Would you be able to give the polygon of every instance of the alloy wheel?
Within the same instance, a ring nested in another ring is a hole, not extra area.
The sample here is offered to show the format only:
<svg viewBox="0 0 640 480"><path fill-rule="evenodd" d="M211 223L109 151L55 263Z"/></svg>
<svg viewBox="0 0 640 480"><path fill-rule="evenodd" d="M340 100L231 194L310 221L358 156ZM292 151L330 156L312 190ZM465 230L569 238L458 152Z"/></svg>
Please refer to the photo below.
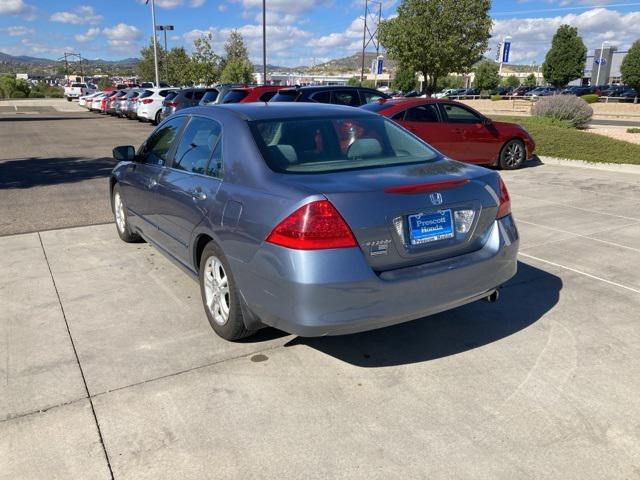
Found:
<svg viewBox="0 0 640 480"><path fill-rule="evenodd" d="M225 325L229 319L230 305L231 300L230 295L228 277L222 263L217 256L212 256L206 259L204 275L204 282L205 302L208 309L215 322L220 325Z"/></svg>
<svg viewBox="0 0 640 480"><path fill-rule="evenodd" d="M125 233L126 223L126 219L125 215L124 206L121 198L120 193L116 192L114 196L114 211L116 224L118 229L121 233Z"/></svg>

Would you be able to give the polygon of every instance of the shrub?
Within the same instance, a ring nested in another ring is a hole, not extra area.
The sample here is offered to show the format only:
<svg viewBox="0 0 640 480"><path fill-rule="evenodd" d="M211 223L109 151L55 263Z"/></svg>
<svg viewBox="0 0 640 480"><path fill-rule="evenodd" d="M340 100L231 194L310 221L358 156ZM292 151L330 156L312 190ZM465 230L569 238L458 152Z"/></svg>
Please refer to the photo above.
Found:
<svg viewBox="0 0 640 480"><path fill-rule="evenodd" d="M540 117L545 117L557 120L567 121L573 128L585 128L592 117L593 110L584 99L569 95L556 95L554 96L540 98L534 105L532 109L532 115Z"/></svg>
<svg viewBox="0 0 640 480"><path fill-rule="evenodd" d="M491 95L490 99L493 101L497 101L502 100L502 97L499 95Z"/></svg>
<svg viewBox="0 0 640 480"><path fill-rule="evenodd" d="M625 131L627 131L627 133L640 134L640 128L629 128Z"/></svg>
<svg viewBox="0 0 640 480"><path fill-rule="evenodd" d="M63 98L63 93L57 91L49 94L49 97L52 98Z"/></svg>
<svg viewBox="0 0 640 480"><path fill-rule="evenodd" d="M21 91L15 91L11 93L10 98L17 99L22 98L26 98L26 96L25 92Z"/></svg>
<svg viewBox="0 0 640 480"><path fill-rule="evenodd" d="M588 104L597 103L599 99L599 96L595 94L585 94L587 95L583 95L579 98L581 98L587 102Z"/></svg>
<svg viewBox="0 0 640 480"><path fill-rule="evenodd" d="M31 92L29 96L29 98L45 98L45 96L43 93L37 92Z"/></svg>

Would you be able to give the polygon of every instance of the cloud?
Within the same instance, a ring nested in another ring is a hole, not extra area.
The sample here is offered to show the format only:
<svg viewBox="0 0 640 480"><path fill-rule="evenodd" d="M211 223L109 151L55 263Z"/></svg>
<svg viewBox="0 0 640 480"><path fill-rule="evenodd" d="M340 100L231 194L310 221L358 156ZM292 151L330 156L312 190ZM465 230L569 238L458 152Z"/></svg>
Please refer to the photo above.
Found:
<svg viewBox="0 0 640 480"><path fill-rule="evenodd" d="M640 22L640 11L624 13L604 8L594 8L579 14L569 14L560 16L532 18L516 18L494 21L490 46L494 49L487 56L494 57L496 43L507 34L512 37L511 57L514 63L526 63L542 61L550 45L553 36L560 25L567 24L578 28L578 32L591 52L600 46L603 40L607 40L618 46L619 50L626 50L638 36L638 26Z"/></svg>
<svg viewBox="0 0 640 480"><path fill-rule="evenodd" d="M138 54L137 50L138 44L142 37L142 34L139 29L134 26L120 23L110 28L104 28L100 33L105 36L109 47L112 51L134 55Z"/></svg>
<svg viewBox="0 0 640 480"><path fill-rule="evenodd" d="M362 38L364 26L362 18L358 17L351 22L347 29L342 32L337 32L311 39L307 42L307 46L313 48L314 54L325 55L330 53L335 58L342 56L349 55L362 48Z"/></svg>
<svg viewBox="0 0 640 480"><path fill-rule="evenodd" d="M196 8L202 6L206 0L155 0L155 5L160 8L169 9L173 9L177 7L181 6L185 4L192 8ZM147 0L137 0L138 3L145 4Z"/></svg>
<svg viewBox="0 0 640 480"><path fill-rule="evenodd" d="M14 37L27 35L31 35L35 33L35 29L31 29L24 26L12 26L0 29L0 31L7 33L9 36Z"/></svg>
<svg viewBox="0 0 640 480"><path fill-rule="evenodd" d="M289 14L298 15L314 8L328 6L332 3L332 0L269 0L267 3L267 11L278 12L285 12ZM233 3L239 3L246 9L262 9L262 0L229 0Z"/></svg>
<svg viewBox="0 0 640 480"><path fill-rule="evenodd" d="M36 8L28 4L23 0L0 0L0 16L3 15L20 16L29 21L35 19L35 14Z"/></svg>
<svg viewBox="0 0 640 480"><path fill-rule="evenodd" d="M77 7L76 11L72 12L65 11L53 13L50 17L50 21L54 22L77 25L86 24L98 24L102 22L103 16L95 14L94 9L90 6L85 5Z"/></svg>
<svg viewBox="0 0 640 480"><path fill-rule="evenodd" d="M88 42L94 40L99 34L100 36L101 30L98 28L93 27L95 28L90 28L88 31L83 34L79 34L75 35L75 38L77 42L83 43Z"/></svg>

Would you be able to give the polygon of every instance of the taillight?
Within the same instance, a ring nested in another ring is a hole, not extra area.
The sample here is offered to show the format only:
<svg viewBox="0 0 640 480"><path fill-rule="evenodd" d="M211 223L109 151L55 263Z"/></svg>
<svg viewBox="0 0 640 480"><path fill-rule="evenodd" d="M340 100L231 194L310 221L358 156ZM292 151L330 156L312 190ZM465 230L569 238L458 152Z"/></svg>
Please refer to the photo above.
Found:
<svg viewBox="0 0 640 480"><path fill-rule="evenodd" d="M301 207L278 224L269 235L266 240L267 242L284 247L300 250L310 250L355 247L357 243L348 225L332 204L326 200L312 202Z"/></svg>
<svg viewBox="0 0 640 480"><path fill-rule="evenodd" d="M168 101L170 102L164 102L164 105L168 107L177 107L177 102L172 102Z"/></svg>
<svg viewBox="0 0 640 480"><path fill-rule="evenodd" d="M510 214L511 212L511 206L510 197L506 186L502 178L498 176L499 182L499 205L496 217L498 219Z"/></svg>
<svg viewBox="0 0 640 480"><path fill-rule="evenodd" d="M153 102L153 99L147 98L146 98L142 100L142 103L145 104L149 104Z"/></svg>

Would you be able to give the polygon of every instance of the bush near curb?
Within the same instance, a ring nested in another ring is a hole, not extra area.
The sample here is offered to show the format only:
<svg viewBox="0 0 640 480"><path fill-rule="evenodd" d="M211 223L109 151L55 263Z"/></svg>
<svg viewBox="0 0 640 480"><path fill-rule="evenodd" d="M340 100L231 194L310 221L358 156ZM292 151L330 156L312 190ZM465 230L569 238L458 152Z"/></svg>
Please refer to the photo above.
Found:
<svg viewBox="0 0 640 480"><path fill-rule="evenodd" d="M499 95L491 95L490 99L492 100L490 101L498 101L502 100L502 97Z"/></svg>
<svg viewBox="0 0 640 480"><path fill-rule="evenodd" d="M586 128L593 115L593 110L584 99L569 95L556 95L554 96L540 98L533 106L531 112L533 116L544 117L569 122L573 128Z"/></svg>
<svg viewBox="0 0 640 480"><path fill-rule="evenodd" d="M628 128L626 131L627 133L640 134L640 128Z"/></svg>
<svg viewBox="0 0 640 480"><path fill-rule="evenodd" d="M599 99L599 96L595 94L585 94L587 95L583 95L579 98L581 98L587 102L588 104L597 103Z"/></svg>

